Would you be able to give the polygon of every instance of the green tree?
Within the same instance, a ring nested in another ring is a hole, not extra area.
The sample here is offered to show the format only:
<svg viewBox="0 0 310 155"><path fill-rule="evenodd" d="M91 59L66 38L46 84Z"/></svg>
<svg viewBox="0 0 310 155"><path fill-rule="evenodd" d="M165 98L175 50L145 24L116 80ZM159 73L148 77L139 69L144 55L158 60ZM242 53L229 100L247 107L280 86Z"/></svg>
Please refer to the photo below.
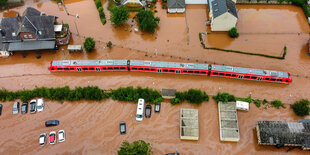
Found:
<svg viewBox="0 0 310 155"><path fill-rule="evenodd" d="M232 38L237 38L239 35L238 31L237 33L237 29L238 28L235 27L231 28L228 32L229 36Z"/></svg>
<svg viewBox="0 0 310 155"><path fill-rule="evenodd" d="M139 26L141 30L146 31L153 33L155 32L156 27L157 27L160 20L159 17L157 17L155 18L152 11L150 10L141 10L137 15L137 20L140 25L141 26Z"/></svg>
<svg viewBox="0 0 310 155"><path fill-rule="evenodd" d="M292 105L291 106L291 107L295 113L296 115L300 116L304 116L309 115L310 108L309 105L310 104L308 99L303 99L301 100L300 100L296 102Z"/></svg>
<svg viewBox="0 0 310 155"><path fill-rule="evenodd" d="M93 50L95 48L95 44L96 44L93 38L89 37L87 37L84 42L84 46L85 50L89 52Z"/></svg>
<svg viewBox="0 0 310 155"><path fill-rule="evenodd" d="M108 48L112 48L112 42L110 41L106 44Z"/></svg>
<svg viewBox="0 0 310 155"><path fill-rule="evenodd" d="M146 142L142 140L139 140L132 143L127 142L129 141L124 141L121 146L120 149L119 151L118 149L118 155L150 155L152 151L152 149L150 143L146 143Z"/></svg>
<svg viewBox="0 0 310 155"><path fill-rule="evenodd" d="M127 8L128 7L123 6L119 6L117 7L113 7L111 11L111 17L110 19L112 23L118 26L121 25L125 24L129 18L129 12Z"/></svg>
<svg viewBox="0 0 310 155"><path fill-rule="evenodd" d="M95 0L95 3L98 10L100 7L102 7L102 5L101 0Z"/></svg>
<svg viewBox="0 0 310 155"><path fill-rule="evenodd" d="M217 93L217 95L212 97L214 98L212 99L214 99L218 102L222 102L225 103L229 102L236 101L236 97L235 96L228 93Z"/></svg>
<svg viewBox="0 0 310 155"><path fill-rule="evenodd" d="M2 5L6 4L7 0L0 0L0 5Z"/></svg>

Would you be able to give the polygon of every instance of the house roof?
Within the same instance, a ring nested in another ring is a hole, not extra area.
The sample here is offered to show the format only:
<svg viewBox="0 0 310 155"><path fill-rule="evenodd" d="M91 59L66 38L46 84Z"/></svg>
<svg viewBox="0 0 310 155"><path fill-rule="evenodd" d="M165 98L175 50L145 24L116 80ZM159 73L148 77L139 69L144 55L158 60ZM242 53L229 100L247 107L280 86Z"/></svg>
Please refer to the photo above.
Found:
<svg viewBox="0 0 310 155"><path fill-rule="evenodd" d="M9 43L8 51L19 51L36 50L53 49L55 48L55 41L24 41L22 42L15 42Z"/></svg>
<svg viewBox="0 0 310 155"><path fill-rule="evenodd" d="M174 8L185 8L185 0L168 0L167 3L167 5L169 9Z"/></svg>
<svg viewBox="0 0 310 155"><path fill-rule="evenodd" d="M211 3L212 7L213 17L215 18L227 12L228 12L237 18L238 18L236 7L235 3L231 0L213 0Z"/></svg>
<svg viewBox="0 0 310 155"><path fill-rule="evenodd" d="M55 18L57 17L53 16L40 16L40 12L37 10L33 8L27 8L23 14L27 16L20 16L4 18L2 19L1 24L2 29L5 33L5 37L4 37L3 41L6 42L20 41L19 33L24 32L29 32L35 35L36 35L38 40L46 40L55 39L54 24Z"/></svg>

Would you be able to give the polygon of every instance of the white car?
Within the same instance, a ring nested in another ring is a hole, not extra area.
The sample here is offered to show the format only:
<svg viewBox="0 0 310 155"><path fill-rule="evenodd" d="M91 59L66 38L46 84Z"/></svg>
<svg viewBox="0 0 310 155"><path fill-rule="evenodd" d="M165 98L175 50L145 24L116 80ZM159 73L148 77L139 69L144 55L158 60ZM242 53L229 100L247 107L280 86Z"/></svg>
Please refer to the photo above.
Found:
<svg viewBox="0 0 310 155"><path fill-rule="evenodd" d="M65 140L65 131L63 130L59 130L58 133L58 141L60 142L64 142Z"/></svg>
<svg viewBox="0 0 310 155"><path fill-rule="evenodd" d="M42 133L41 135L40 133L39 142L40 146L44 146L46 142L46 133Z"/></svg>
<svg viewBox="0 0 310 155"><path fill-rule="evenodd" d="M56 138L56 132L55 131L51 131L49 135L49 143L52 144L56 144L57 139Z"/></svg>
<svg viewBox="0 0 310 155"><path fill-rule="evenodd" d="M37 100L37 110L38 112L42 112L44 108L44 100L45 99L41 98Z"/></svg>

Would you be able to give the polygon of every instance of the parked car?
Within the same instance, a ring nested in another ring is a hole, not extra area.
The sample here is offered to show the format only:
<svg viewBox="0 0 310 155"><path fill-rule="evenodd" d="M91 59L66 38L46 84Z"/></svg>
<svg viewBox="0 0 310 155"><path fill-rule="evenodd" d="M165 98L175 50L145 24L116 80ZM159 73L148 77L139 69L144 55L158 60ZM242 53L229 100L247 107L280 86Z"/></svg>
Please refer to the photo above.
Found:
<svg viewBox="0 0 310 155"><path fill-rule="evenodd" d="M30 103L30 113L35 113L36 111L37 102L34 98L34 100L31 100Z"/></svg>
<svg viewBox="0 0 310 155"><path fill-rule="evenodd" d="M2 113L2 104L0 104L0 116Z"/></svg>
<svg viewBox="0 0 310 155"><path fill-rule="evenodd" d="M161 106L161 102L157 102L155 105L154 111L156 112L154 113L159 113L160 111Z"/></svg>
<svg viewBox="0 0 310 155"><path fill-rule="evenodd" d="M37 112L42 112L44 108L44 100L45 99L41 98L37 100Z"/></svg>
<svg viewBox="0 0 310 155"><path fill-rule="evenodd" d="M49 135L49 143L52 144L56 144L57 139L56 138L56 132L55 131L51 131Z"/></svg>
<svg viewBox="0 0 310 155"><path fill-rule="evenodd" d="M58 141L60 142L64 142L65 140L65 131L63 130L59 130L58 133Z"/></svg>
<svg viewBox="0 0 310 155"><path fill-rule="evenodd" d="M150 118L151 116L151 112L152 108L151 105L146 105L145 110L145 116L146 118Z"/></svg>
<svg viewBox="0 0 310 155"><path fill-rule="evenodd" d="M59 121L57 120L49 120L45 122L45 126L47 127L51 126L55 126L59 125Z"/></svg>
<svg viewBox="0 0 310 155"><path fill-rule="evenodd" d="M13 107L13 114L18 114L19 113L19 109L20 105L19 107L20 103L18 102L14 102Z"/></svg>
<svg viewBox="0 0 310 155"><path fill-rule="evenodd" d="M28 109L28 102L23 102L21 108L21 113L23 114L27 113Z"/></svg>
<svg viewBox="0 0 310 155"><path fill-rule="evenodd" d="M120 122L120 134L126 134L126 123L124 122Z"/></svg>
<svg viewBox="0 0 310 155"><path fill-rule="evenodd" d="M40 146L44 146L46 142L46 133L41 133L43 134L40 134L39 138L39 142Z"/></svg>

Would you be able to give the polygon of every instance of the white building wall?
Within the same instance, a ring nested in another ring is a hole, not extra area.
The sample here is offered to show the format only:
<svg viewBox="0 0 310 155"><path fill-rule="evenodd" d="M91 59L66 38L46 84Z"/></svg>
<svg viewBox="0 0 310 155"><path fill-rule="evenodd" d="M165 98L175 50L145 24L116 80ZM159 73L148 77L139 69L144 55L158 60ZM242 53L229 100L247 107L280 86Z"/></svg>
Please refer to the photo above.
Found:
<svg viewBox="0 0 310 155"><path fill-rule="evenodd" d="M185 0L185 4L208 4L208 0Z"/></svg>
<svg viewBox="0 0 310 155"><path fill-rule="evenodd" d="M177 11L177 9L173 9L175 8L171 9L168 9L168 13L176 13Z"/></svg>
<svg viewBox="0 0 310 155"><path fill-rule="evenodd" d="M173 9L168 9L168 13L184 13L185 12L185 8L171 8Z"/></svg>
<svg viewBox="0 0 310 155"><path fill-rule="evenodd" d="M212 20L211 25L211 31L228 31L232 28L236 26L237 20L237 18L231 14L227 12L223 14L222 15L217 17Z"/></svg>

